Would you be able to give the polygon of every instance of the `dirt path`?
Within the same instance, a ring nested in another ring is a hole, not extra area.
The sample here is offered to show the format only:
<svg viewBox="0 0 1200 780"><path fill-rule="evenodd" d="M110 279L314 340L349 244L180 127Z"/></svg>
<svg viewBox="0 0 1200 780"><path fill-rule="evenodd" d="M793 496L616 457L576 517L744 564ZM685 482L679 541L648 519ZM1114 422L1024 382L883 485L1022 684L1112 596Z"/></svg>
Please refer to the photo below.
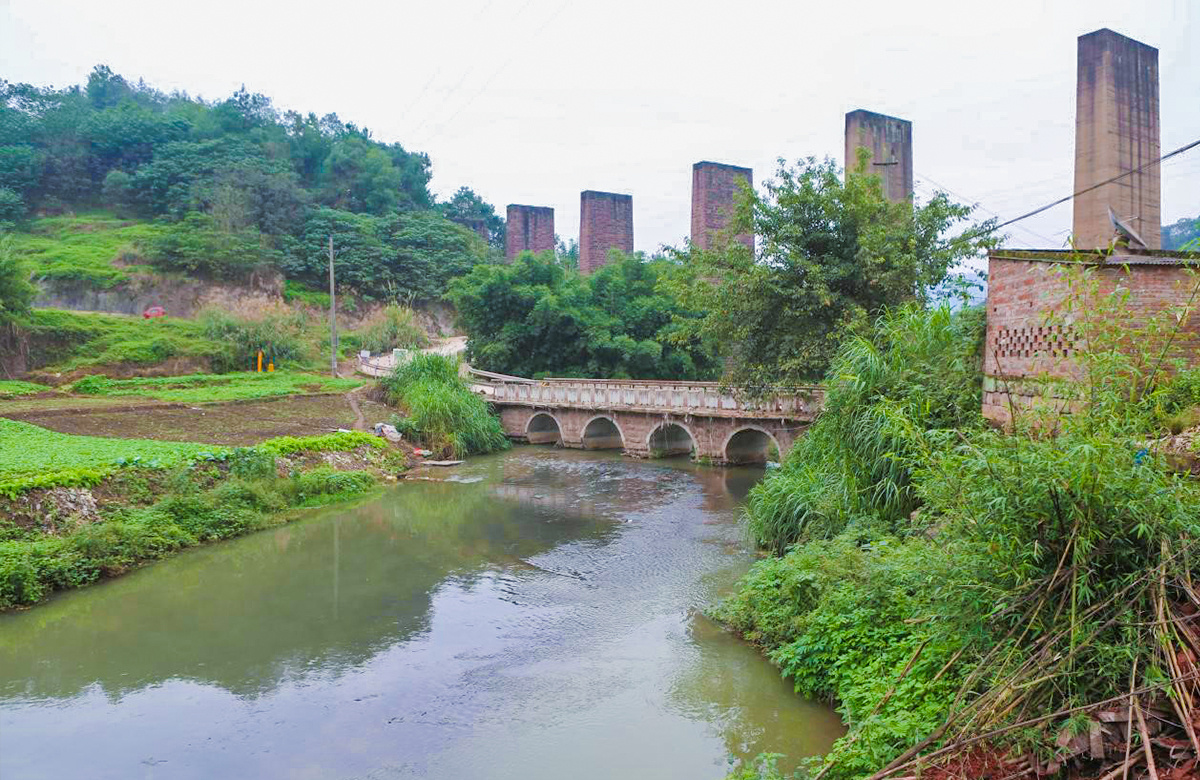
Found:
<svg viewBox="0 0 1200 780"><path fill-rule="evenodd" d="M355 430L367 430L365 417L355 396L355 394L363 390L366 386L366 384L348 392L344 397L355 415L355 421L353 425Z"/></svg>

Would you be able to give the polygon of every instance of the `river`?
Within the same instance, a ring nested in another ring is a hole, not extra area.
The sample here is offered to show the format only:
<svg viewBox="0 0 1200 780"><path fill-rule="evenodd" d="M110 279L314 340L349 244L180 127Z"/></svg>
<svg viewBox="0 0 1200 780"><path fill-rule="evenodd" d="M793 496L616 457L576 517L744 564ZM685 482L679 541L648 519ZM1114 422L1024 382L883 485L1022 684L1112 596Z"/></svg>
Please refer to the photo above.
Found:
<svg viewBox="0 0 1200 780"><path fill-rule="evenodd" d="M788 761L825 750L844 729L830 707L800 699L755 650L720 630L696 612L728 589L753 558L736 525L738 505L761 471L696 467L684 461L635 462L615 454L523 447L451 469L428 469L371 500L322 510L289 525L191 551L108 582L60 596L27 612L0 616L0 777L10 780L41 778L424 778L453 779L722 778L735 760L766 751L788 754Z"/></svg>

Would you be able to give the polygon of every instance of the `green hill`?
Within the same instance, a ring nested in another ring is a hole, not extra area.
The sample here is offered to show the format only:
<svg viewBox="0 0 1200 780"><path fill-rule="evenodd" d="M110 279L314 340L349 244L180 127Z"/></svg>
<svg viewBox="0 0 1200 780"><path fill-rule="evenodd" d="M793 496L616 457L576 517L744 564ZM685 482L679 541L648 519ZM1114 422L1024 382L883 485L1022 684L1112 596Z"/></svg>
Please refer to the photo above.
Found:
<svg viewBox="0 0 1200 780"><path fill-rule="evenodd" d="M319 115L276 110L268 97L241 90L224 100L208 102L179 92L166 94L97 65L85 84L59 89L0 81L0 230L15 233L17 253L31 261L35 277L45 284L68 278L110 289L134 271L176 272L197 278L236 281L266 267L280 271L295 289L320 289L326 284L327 238L334 236L342 291L370 300L428 300L441 296L449 279L497 257L503 244L503 222L489 205L464 186L449 202L438 203L428 188L432 170L429 156L373 137L371 132L330 113ZM487 225L487 239L460 223Z"/></svg>

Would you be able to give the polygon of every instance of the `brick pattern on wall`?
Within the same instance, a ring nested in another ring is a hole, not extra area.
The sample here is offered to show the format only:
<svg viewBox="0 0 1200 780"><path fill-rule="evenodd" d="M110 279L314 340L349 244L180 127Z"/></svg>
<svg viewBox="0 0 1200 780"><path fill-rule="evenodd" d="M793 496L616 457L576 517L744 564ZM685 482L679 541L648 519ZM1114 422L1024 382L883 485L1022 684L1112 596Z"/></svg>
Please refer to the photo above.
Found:
<svg viewBox="0 0 1200 780"><path fill-rule="evenodd" d="M585 191L581 193L581 205L579 253L579 271L586 275L608 263L609 249L616 248L628 253L633 252L633 215L632 196L607 192Z"/></svg>
<svg viewBox="0 0 1200 780"><path fill-rule="evenodd" d="M510 263L520 252L529 251L537 253L555 250L554 215L554 208L512 204L507 205L506 235L506 258Z"/></svg>
<svg viewBox="0 0 1200 780"><path fill-rule="evenodd" d="M1062 266L1050 261L1004 257L1001 251L990 255L984 364L984 415L997 422L1008 422L1010 402L1020 406L1032 405L1039 393L1032 381L1040 377L1070 380L1082 378L1076 354L1087 346L1063 313L1069 285ZM1185 303L1198 281L1184 264L1156 259L1152 262L1113 263L1097 268L1099 293L1106 296L1119 288L1128 290L1126 322L1131 329L1144 326L1150 317L1168 307ZM1180 359L1193 366L1200 365L1200 314L1192 316L1168 348L1169 359Z"/></svg>
<svg viewBox="0 0 1200 780"><path fill-rule="evenodd" d="M732 218L736 197L742 183L753 186L753 169L711 162L703 161L693 165L691 228L691 243L703 249L711 248L715 234L726 227ZM753 250L754 240L751 234L740 234L733 239Z"/></svg>
<svg viewBox="0 0 1200 780"><path fill-rule="evenodd" d="M857 149L862 146L872 152L866 173L879 175L883 182L884 194L889 201L897 203L909 200L913 194L912 122L906 120L860 109L845 114L845 165L847 170L853 170L857 163Z"/></svg>
<svg viewBox="0 0 1200 780"><path fill-rule="evenodd" d="M1151 249L1161 248L1160 165L1152 164L1160 155L1158 49L1104 29L1079 37L1076 110L1075 192L1080 192L1100 182L1129 171L1144 169L1075 198L1073 206L1073 237L1077 248L1090 249L1106 247L1116 234L1107 211L1110 206L1120 219L1133 227Z"/></svg>

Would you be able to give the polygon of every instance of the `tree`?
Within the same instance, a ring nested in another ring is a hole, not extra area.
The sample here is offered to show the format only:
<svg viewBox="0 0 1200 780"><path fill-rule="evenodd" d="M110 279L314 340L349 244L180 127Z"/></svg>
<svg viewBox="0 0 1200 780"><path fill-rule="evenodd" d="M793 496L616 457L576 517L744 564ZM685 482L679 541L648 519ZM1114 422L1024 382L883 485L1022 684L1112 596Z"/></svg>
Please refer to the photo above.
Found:
<svg viewBox="0 0 1200 780"><path fill-rule="evenodd" d="M866 174L866 158L845 180L834 161L809 158L790 168L782 159L775 179L767 182L762 193L744 190L731 223L708 251L694 246L673 255L678 265L666 284L688 311L706 312L702 318L679 317L677 336L719 345L729 364L725 382L758 393L772 385L809 383L820 379L838 345L847 335L865 333L876 314L906 302L930 300L952 279L951 268L990 245L993 223L983 223L953 235L950 229L968 217L972 208L952 203L943 193L924 204L890 203L883 196L879 177ZM731 238L748 232L757 236L757 254Z"/></svg>
<svg viewBox="0 0 1200 780"><path fill-rule="evenodd" d="M440 204L440 210L449 220L471 227L480 223L486 228L489 246L503 250L505 239L505 221L496 212L493 206L485 201L469 187L463 186L445 203Z"/></svg>
<svg viewBox="0 0 1200 780"><path fill-rule="evenodd" d="M510 265L478 265L468 274L452 281L446 297L456 305L460 323L468 334L468 357L473 365L483 369L534 377L547 375L655 379L703 379L714 377L718 363L697 341L676 337L674 318L688 316L673 299L659 291L659 280L666 267L661 261L648 262L636 255L622 255L587 278L562 266L550 252L539 255L524 252Z"/></svg>
<svg viewBox="0 0 1200 780"><path fill-rule="evenodd" d="M30 282L31 270L27 263L17 255L11 236L0 235L0 324L9 321L14 317L28 312L38 289Z"/></svg>
<svg viewBox="0 0 1200 780"><path fill-rule="evenodd" d="M131 95L132 91L124 78L114 72L106 65L96 65L89 76L86 85L86 96L92 107L98 110L115 107Z"/></svg>
<svg viewBox="0 0 1200 780"><path fill-rule="evenodd" d="M19 193L0 186L0 230L8 229L25 217L25 204Z"/></svg>

